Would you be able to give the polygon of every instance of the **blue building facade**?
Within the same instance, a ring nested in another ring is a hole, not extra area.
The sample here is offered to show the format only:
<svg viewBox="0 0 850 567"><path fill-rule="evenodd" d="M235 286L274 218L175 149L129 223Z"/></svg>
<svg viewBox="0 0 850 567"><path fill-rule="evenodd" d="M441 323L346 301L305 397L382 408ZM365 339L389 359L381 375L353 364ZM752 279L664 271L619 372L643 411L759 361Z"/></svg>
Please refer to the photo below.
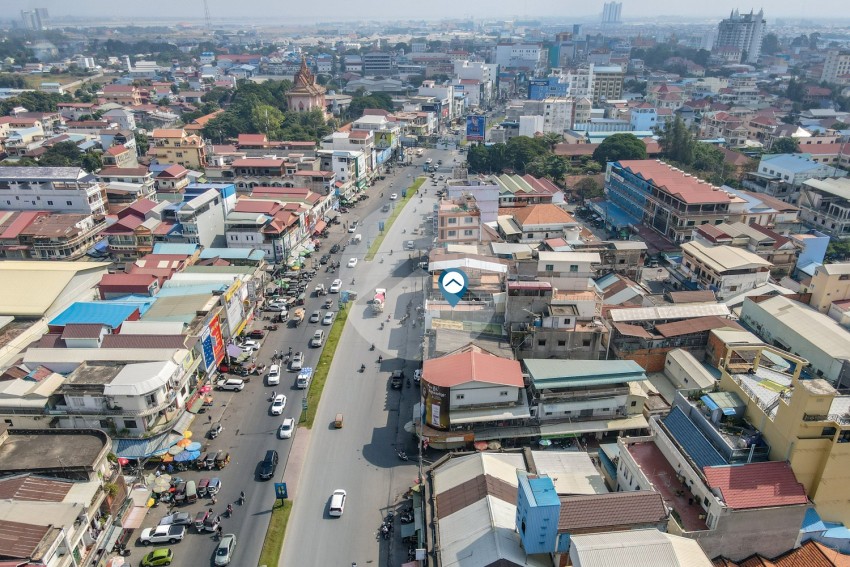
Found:
<svg viewBox="0 0 850 567"><path fill-rule="evenodd" d="M543 78L538 78L530 79L528 83L528 99L533 100L543 100L548 97L568 97L570 89L570 84L566 81L566 77L556 76L551 76Z"/></svg>
<svg viewBox="0 0 850 567"><path fill-rule="evenodd" d="M558 532L558 522L560 514L561 504L552 481L547 475L531 476L525 471L517 470L518 482L518 489L516 513L516 529L520 536L523 547L527 554L550 553L555 549Z"/></svg>
<svg viewBox="0 0 850 567"><path fill-rule="evenodd" d="M609 170L606 176L605 191L610 202L617 206L620 210L631 218L634 225L642 222L648 199L651 194L651 183L621 166L618 162L609 163Z"/></svg>

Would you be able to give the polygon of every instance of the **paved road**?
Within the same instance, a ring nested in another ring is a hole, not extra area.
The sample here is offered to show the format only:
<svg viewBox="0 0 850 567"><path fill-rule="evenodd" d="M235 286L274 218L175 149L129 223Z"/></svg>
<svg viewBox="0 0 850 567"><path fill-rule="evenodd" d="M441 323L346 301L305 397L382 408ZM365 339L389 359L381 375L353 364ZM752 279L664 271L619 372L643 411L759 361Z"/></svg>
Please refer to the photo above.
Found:
<svg viewBox="0 0 850 567"><path fill-rule="evenodd" d="M237 534L237 548L233 565L257 565L274 498L273 481L260 481L257 477L258 464L267 449L276 449L281 457L275 480L279 481L283 476L292 441L277 439L276 431L284 417L292 417L298 420L305 391L294 388L295 373L283 372L280 386L267 388L262 377L254 376L242 392L215 392L215 404L211 411L197 417L191 427L197 438L206 435L209 415L213 421L221 420L226 430L215 440L203 439L206 449L230 451L232 461L227 468L210 474L191 471L176 473L185 478L197 480L205 476L220 476L224 485L214 510L223 515L227 502L234 503L235 517L223 520L224 532ZM319 324L311 324L306 321L296 328L282 327L268 334L257 356L257 362L269 365L275 349L285 354L290 345L295 350L305 352L305 366L316 366L322 349L308 348L308 342L316 328L330 329ZM339 225L332 225L330 236L324 240L319 254L314 257L318 272L307 288L311 290L319 283L324 283L327 289L336 277L346 278L344 289L350 288L351 271L344 267L354 248L350 245L344 253L334 255L333 259L344 265L337 273L326 272L324 266L318 266L318 256L328 251L334 242L346 243L351 236ZM173 547L175 554L174 566L195 566L211 562L216 543L210 534L199 535L191 528L186 539ZM398 169L384 181L377 184L369 193L375 195L341 217L346 221L367 217L382 206L378 195L384 190L386 200L392 188L400 188L409 173L414 174L412 166ZM269 415L270 394L273 389L287 396L287 407L281 417ZM169 511L163 504L149 512L143 528L154 525ZM320 298L310 296L305 307L307 315L320 308L325 299L338 297L330 295ZM175 509L193 514L210 506L209 499L200 499L196 504ZM135 564L148 549L139 546L133 548L131 558ZM241 490L246 492L246 504L240 507L236 501ZM361 260L364 254L365 241L356 252ZM267 322L260 320L254 323L253 328L262 328Z"/></svg>
<svg viewBox="0 0 850 567"><path fill-rule="evenodd" d="M280 565L285 567L310 565L349 566L353 561L359 565L397 565L407 560L407 553L397 538L386 542L376 540L376 530L388 506L393 505L416 479L417 467L413 461L401 462L394 452L398 446L413 455L416 447L413 437L403 431L404 424L411 420L412 407L419 397L418 387L404 387L401 391L389 389L388 378L391 370L403 367L409 377L417 366L421 341L421 326L412 326L413 318L403 326L397 322L404 314L408 303L421 304L423 283L426 272L416 268L416 259L402 249L404 240L415 239L420 248L427 250L434 235L413 236L411 231L433 207L435 188L429 181L425 187L428 193L421 204L415 198L408 203L384 241L374 262L360 261L355 269L342 268L343 282L358 291L359 299L351 308L348 321L334 359L317 416L294 504ZM345 256L366 254L367 241L377 236L378 221L389 214L378 211L363 218L364 243L347 249ZM338 487L348 491L344 517L331 519L327 513L330 494ZM371 313L366 303L376 287L388 288L388 296L384 315L379 317ZM453 153L445 150L432 150L414 162L420 165L427 157L447 163L439 173L445 174L450 169ZM345 424L342 430L333 429L334 415L344 413ZM366 364L366 373L357 372L361 363ZM378 354L385 358L380 366L377 362ZM374 343L378 349L372 353L368 348ZM388 314L392 320L386 324Z"/></svg>

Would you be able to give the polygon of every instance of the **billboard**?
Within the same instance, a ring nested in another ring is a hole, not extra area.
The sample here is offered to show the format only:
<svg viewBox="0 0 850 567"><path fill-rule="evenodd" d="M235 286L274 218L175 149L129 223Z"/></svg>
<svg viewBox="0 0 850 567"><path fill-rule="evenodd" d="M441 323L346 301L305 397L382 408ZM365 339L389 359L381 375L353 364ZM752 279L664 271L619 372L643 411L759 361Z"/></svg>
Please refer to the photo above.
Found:
<svg viewBox="0 0 850 567"><path fill-rule="evenodd" d="M393 136L393 132L383 131L375 131L374 136L374 141L376 149L384 149L392 147Z"/></svg>
<svg viewBox="0 0 850 567"><path fill-rule="evenodd" d="M433 428L443 430L448 430L450 425L449 420L449 404L450 388L433 385L425 380L421 382L422 388L424 408L424 423Z"/></svg>
<svg viewBox="0 0 850 567"><path fill-rule="evenodd" d="M222 337L219 317L215 316L207 327L203 331L200 338L202 344L202 348L206 372L209 374L214 367L224 359L224 342Z"/></svg>
<svg viewBox="0 0 850 567"><path fill-rule="evenodd" d="M468 115L466 122L466 137L467 141L484 141L486 129L485 130L486 117L481 115Z"/></svg>

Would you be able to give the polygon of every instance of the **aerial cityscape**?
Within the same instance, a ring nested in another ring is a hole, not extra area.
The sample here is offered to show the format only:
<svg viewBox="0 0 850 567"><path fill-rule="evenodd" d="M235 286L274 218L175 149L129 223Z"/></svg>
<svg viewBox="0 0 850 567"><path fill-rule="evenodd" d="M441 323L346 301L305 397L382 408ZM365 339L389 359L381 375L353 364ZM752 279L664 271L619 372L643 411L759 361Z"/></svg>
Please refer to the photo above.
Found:
<svg viewBox="0 0 850 567"><path fill-rule="evenodd" d="M569 3L437 0L428 4L328 1L320 6L256 0L129 3L22 0L0 15L0 567L313 567L850 567L850 15L844 3L690 4L668 0Z"/></svg>

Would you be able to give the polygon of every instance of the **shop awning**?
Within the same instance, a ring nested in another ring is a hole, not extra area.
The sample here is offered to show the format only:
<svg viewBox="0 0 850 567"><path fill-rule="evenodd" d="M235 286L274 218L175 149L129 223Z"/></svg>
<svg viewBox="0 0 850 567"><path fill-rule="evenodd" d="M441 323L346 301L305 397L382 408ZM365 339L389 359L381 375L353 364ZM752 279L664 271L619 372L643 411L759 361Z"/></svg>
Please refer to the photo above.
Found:
<svg viewBox="0 0 850 567"><path fill-rule="evenodd" d="M314 230L314 234L320 233L327 227L327 223L323 220L321 220L316 223Z"/></svg>
<svg viewBox="0 0 850 567"><path fill-rule="evenodd" d="M149 508L145 506L133 506L122 522L122 527L125 529L137 529L142 525Z"/></svg>

